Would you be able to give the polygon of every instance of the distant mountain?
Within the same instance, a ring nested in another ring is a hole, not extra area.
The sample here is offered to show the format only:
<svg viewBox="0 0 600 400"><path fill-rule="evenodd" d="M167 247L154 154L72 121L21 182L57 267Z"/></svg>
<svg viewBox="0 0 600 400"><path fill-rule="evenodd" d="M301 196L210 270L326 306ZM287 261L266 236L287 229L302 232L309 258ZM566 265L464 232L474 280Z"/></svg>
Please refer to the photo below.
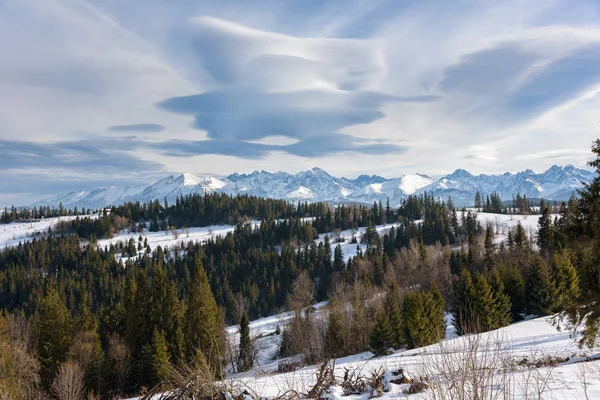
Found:
<svg viewBox="0 0 600 400"><path fill-rule="evenodd" d="M38 202L32 205L49 205L71 207L99 208L108 205L116 205L131 201L147 202L155 199L173 201L179 196L220 192L232 195L243 194L294 201L315 201L372 203L389 199L391 206L397 206L409 195L427 192L444 199L452 197L456 205L471 205L477 190L485 196L497 192L503 200L509 200L518 193L534 198L544 198L548 200L566 200L582 186L582 182L589 182L596 176L593 172L568 165L564 167L554 166L540 174L527 170L514 174L508 173L500 175L473 175L462 168L437 180L422 174L406 174L397 178L388 179L375 175L361 175L355 179L337 178L318 168L293 174L278 172L256 171L250 174L233 174L223 178L197 176L189 173L170 176L147 186L113 186L86 191L71 192Z"/></svg>
<svg viewBox="0 0 600 400"><path fill-rule="evenodd" d="M442 198L452 197L456 204L472 204L474 195L478 191L485 195L497 192L503 200L510 200L517 192L530 198L542 198L550 200L567 200L573 194L582 187L582 182L590 182L595 176L595 172L576 168L572 164L565 167L553 166L543 173L537 174L529 169L515 174L507 173L500 175L488 175L482 174L475 176L464 170L460 169L419 190L426 191Z"/></svg>

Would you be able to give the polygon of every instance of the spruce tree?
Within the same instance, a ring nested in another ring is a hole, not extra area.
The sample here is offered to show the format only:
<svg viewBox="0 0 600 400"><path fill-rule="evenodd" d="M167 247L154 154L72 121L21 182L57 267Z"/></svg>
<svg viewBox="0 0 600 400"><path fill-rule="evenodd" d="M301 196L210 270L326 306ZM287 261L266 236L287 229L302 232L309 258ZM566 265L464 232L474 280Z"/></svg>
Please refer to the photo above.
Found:
<svg viewBox="0 0 600 400"><path fill-rule="evenodd" d="M483 332L491 330L496 327L494 301L494 297L492 289L484 275L480 273L475 273L474 276L473 282L475 290L473 301L473 321L475 329L475 333Z"/></svg>
<svg viewBox="0 0 600 400"><path fill-rule="evenodd" d="M426 295L426 305L427 317L430 322L432 341L437 342L441 340L445 337L446 329L446 322L444 317L446 302L436 282L433 282L431 289Z"/></svg>
<svg viewBox="0 0 600 400"><path fill-rule="evenodd" d="M479 211L481 210L482 206L482 197L480 192L478 190L475 195L474 204L474 208L475 208Z"/></svg>
<svg viewBox="0 0 600 400"><path fill-rule="evenodd" d="M370 348L373 353L378 356L387 354L394 343L394 335L390 325L389 318L383 310L378 310L375 315L375 325L370 336Z"/></svg>
<svg viewBox="0 0 600 400"><path fill-rule="evenodd" d="M569 313L569 318L574 326L585 324L585 328L581 344L586 344L591 347L597 344L600 334L600 250L600 200L600 139L596 139L592 145L592 152L595 158L587 164L595 169L596 177L589 183L585 183L583 189L579 191L580 200L573 198L569 200L568 208L561 208L561 219L562 231L570 247L579 252L580 261L578 267L581 280L582 295L577 303L578 308Z"/></svg>
<svg viewBox="0 0 600 400"><path fill-rule="evenodd" d="M511 315L512 307L510 298L505 289L504 282L499 270L495 269L491 274L490 283L493 293L493 297L494 311L493 320L495 324L494 328L498 328L506 326L510 324L512 319Z"/></svg>
<svg viewBox="0 0 600 400"><path fill-rule="evenodd" d="M540 256L532 256L525 280L525 312L534 315L548 315L553 311L556 298L556 291L554 283L552 280L548 266Z"/></svg>
<svg viewBox="0 0 600 400"><path fill-rule="evenodd" d="M404 330L402 316L401 302L399 290L396 282L394 279L387 290L384 307L390 321L390 326L392 330L394 338L393 348L401 348L404 344Z"/></svg>
<svg viewBox="0 0 600 400"><path fill-rule="evenodd" d="M519 220L513 236L514 244L517 250L519 251L523 251L527 249L528 247L527 235L525 230Z"/></svg>
<svg viewBox="0 0 600 400"><path fill-rule="evenodd" d="M44 384L49 385L58 365L66 360L67 354L73 340L73 325L71 316L66 306L55 289L50 287L47 294L41 301L34 319L34 332L36 339L36 349L42 368L42 377Z"/></svg>
<svg viewBox="0 0 600 400"><path fill-rule="evenodd" d="M166 321L165 328L165 333L169 347L169 351L172 363L176 363L183 360L185 351L184 340L184 319L185 305L183 300L179 300L177 288L175 282L170 282L167 292L167 296L165 300L165 309L167 310L169 317Z"/></svg>
<svg viewBox="0 0 600 400"><path fill-rule="evenodd" d="M524 311L525 285L525 280L517 265L506 267L502 266L496 270L502 275L503 285L507 294L509 297L511 305L511 317L512 321L518 321L522 319L521 315Z"/></svg>
<svg viewBox="0 0 600 400"><path fill-rule="evenodd" d="M149 364L148 368L150 372L149 382L152 386L165 381L169 378L171 371L170 355L165 333L155 328L151 343L146 344L144 348L144 352L146 359Z"/></svg>
<svg viewBox="0 0 600 400"><path fill-rule="evenodd" d="M557 297L554 305L555 307L555 311L563 311L569 308L577 302L581 293L579 286L579 277L575 268L571 261L570 253L566 250L564 250L559 253L554 253L553 262Z"/></svg>
<svg viewBox="0 0 600 400"><path fill-rule="evenodd" d="M240 322L240 327L239 336L240 334L239 345L238 368L240 372L246 371L252 368L253 364L252 349L252 345L250 335L250 329L248 315L244 313Z"/></svg>
<svg viewBox="0 0 600 400"><path fill-rule="evenodd" d="M221 364L221 359L224 349L224 326L223 317L213 296L206 273L199 258L197 258L194 266L194 270L188 293L187 305L185 317L185 341L186 355L189 361L194 361L200 351L216 375L220 374Z"/></svg>
<svg viewBox="0 0 600 400"><path fill-rule="evenodd" d="M343 305L338 297L334 296L330 299L326 339L326 344L328 357L337 358L348 354L349 344L349 333L344 322L345 316L343 312Z"/></svg>
<svg viewBox="0 0 600 400"><path fill-rule="evenodd" d="M473 282L472 276L466 268L463 268L460 275L453 288L454 290L454 302L452 311L453 317L453 324L458 335L462 335L475 332L476 331L475 310L473 302L475 297L475 288Z"/></svg>
<svg viewBox="0 0 600 400"><path fill-rule="evenodd" d="M541 254L547 258L551 256L553 252L554 237L553 233L552 220L550 213L549 207L545 207L542 211L543 212L542 216L538 219L538 226L537 243L540 249Z"/></svg>
<svg viewBox="0 0 600 400"><path fill-rule="evenodd" d="M345 271L345 265L342 249L339 243L335 248L334 253L334 260L333 265L334 271L341 273Z"/></svg>
<svg viewBox="0 0 600 400"><path fill-rule="evenodd" d="M425 303L423 300L423 293L419 291L412 291L407 293L404 298L402 312L404 319L405 342L409 348L414 348L427 345L432 343L435 341L431 337L431 330L427 316L427 312L425 309Z"/></svg>
<svg viewBox="0 0 600 400"><path fill-rule="evenodd" d="M85 374L85 384L88 389L97 392L101 391L103 378L102 369L102 361L104 357L100 336L98 331L99 327L98 319L92 312L88 306L88 293L83 294L79 312L75 320L74 329L75 333L73 342L68 353L68 359L76 362L83 370Z"/></svg>
<svg viewBox="0 0 600 400"><path fill-rule="evenodd" d="M491 266L493 260L495 249L493 226L489 223L486 227L485 239L484 244L485 254L485 258L487 266Z"/></svg>

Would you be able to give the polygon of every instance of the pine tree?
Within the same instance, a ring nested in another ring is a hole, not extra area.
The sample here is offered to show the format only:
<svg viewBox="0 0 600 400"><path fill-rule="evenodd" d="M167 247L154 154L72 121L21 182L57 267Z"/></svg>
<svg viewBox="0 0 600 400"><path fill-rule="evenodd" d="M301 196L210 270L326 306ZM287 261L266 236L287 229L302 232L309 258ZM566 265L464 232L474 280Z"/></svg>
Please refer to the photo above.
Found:
<svg viewBox="0 0 600 400"><path fill-rule="evenodd" d="M40 304L34 319L34 331L36 339L36 350L42 366L42 376L43 380L46 385L50 384L52 378L59 364L66 360L67 355L73 339L73 325L71 316L66 306L55 289L51 287L46 295L42 300Z"/></svg>
<svg viewBox="0 0 600 400"><path fill-rule="evenodd" d="M378 356L387 354L394 343L394 335L390 325L389 318L383 310L378 310L375 315L375 325L370 336L370 346L373 353Z"/></svg>
<svg viewBox="0 0 600 400"><path fill-rule="evenodd" d="M252 349L252 345L250 335L250 329L248 315L244 313L240 322L240 332L239 330L240 338L239 345L238 368L240 372L249 370L253 365Z"/></svg>
<svg viewBox="0 0 600 400"><path fill-rule="evenodd" d="M197 356L199 350L202 354L215 374L219 375L224 347L224 326L223 317L213 296L206 273L199 258L197 258L194 267L194 271L188 292L188 297L185 318L185 344L187 359L193 361Z"/></svg>

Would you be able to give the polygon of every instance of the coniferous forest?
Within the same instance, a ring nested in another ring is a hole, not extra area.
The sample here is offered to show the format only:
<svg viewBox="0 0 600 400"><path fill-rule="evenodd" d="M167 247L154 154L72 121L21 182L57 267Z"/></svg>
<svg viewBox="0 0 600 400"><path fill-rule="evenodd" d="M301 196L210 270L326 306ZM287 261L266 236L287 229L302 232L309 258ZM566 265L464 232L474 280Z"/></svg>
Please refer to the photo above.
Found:
<svg viewBox="0 0 600 400"><path fill-rule="evenodd" d="M573 327L584 327L581 343L592 344L598 339L600 315L600 178L595 179L570 201L560 204L539 203L538 234L532 238L520 224L506 234L506 240L497 241L499 232L493 224L481 225L473 211L455 209L452 199L439 199L427 194L408 197L398 209L382 203L370 205L306 203L219 194L192 195L168 202L132 203L100 210L95 218L90 210L6 210L2 222L65 215L78 217L24 243L0 250L0 398L33 399L46 394L54 395L60 381L78 375L81 397L90 392L104 399L124 395L135 395L162 383L166 389L171 375L192 365L202 365L216 380L232 369L243 371L251 368L253 361L248 321L287 310L294 312L291 322L282 328L280 356L302 355L306 364L369 350L379 356L393 349L420 347L440 341L445 336L445 313L452 313L456 333L463 335L493 330L530 316L558 314ZM208 226L216 224L235 225L233 232L200 243L183 240L175 247L150 249L141 233ZM485 212L508 212L497 194L479 195L474 206ZM229 354L224 326L240 324L239 352ZM97 242L123 231L140 233L139 239L103 247ZM343 255L338 232L350 230L358 251ZM310 305L328 299L327 321L317 321ZM511 208L526 213L534 212L531 202L517 195ZM595 158L590 164L600 174L600 139L591 146ZM386 225L383 235L375 227Z"/></svg>

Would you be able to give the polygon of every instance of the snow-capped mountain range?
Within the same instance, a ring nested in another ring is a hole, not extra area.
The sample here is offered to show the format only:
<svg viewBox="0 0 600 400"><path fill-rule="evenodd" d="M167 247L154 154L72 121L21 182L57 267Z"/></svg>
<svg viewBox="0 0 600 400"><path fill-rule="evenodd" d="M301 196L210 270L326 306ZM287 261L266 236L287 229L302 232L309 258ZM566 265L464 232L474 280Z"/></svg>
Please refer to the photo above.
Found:
<svg viewBox="0 0 600 400"><path fill-rule="evenodd" d="M32 205L51 205L58 206L96 208L136 201L147 202L155 199L173 201L179 196L197 193L223 192L232 195L243 194L294 201L311 201L372 203L389 199L392 206L397 206L409 195L427 192L443 199L452 197L456 205L472 205L476 190L485 195L496 192L505 200L510 200L517 192L530 198L544 198L548 200L566 200L578 189L582 187L582 182L591 182L596 173L569 165L564 167L554 166L540 174L527 170L514 174L508 173L500 175L473 175L461 168L438 180L423 174L406 174L397 178L388 179L375 175L361 175L355 179L337 178L318 168L293 174L282 172L272 173L264 171L256 171L250 174L233 174L223 178L198 176L187 173L169 176L150 185L130 186L113 186L64 194L38 202Z"/></svg>

